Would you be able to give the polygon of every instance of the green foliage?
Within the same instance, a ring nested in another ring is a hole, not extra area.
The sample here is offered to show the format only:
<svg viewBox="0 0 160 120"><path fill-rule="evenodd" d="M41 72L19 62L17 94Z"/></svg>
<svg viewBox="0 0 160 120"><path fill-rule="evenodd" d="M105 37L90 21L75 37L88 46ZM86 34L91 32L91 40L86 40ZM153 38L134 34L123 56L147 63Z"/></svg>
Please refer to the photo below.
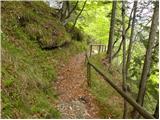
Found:
<svg viewBox="0 0 160 120"><path fill-rule="evenodd" d="M111 3L103 4L102 2L92 1L88 1L86 5L84 10L78 20L76 26L87 34L92 37L93 40L90 41L96 40L97 43L106 43L108 38L107 32L108 34L109 32L110 18L105 16L110 13L112 7ZM78 5L77 14L81 8L83 4L83 2L79 2L79 7ZM75 14L73 17L76 16Z"/></svg>
<svg viewBox="0 0 160 120"><path fill-rule="evenodd" d="M141 78L142 71L144 62L144 55L146 47L144 44L145 43L140 43L139 41L135 43L134 46L132 58L131 65L130 63L129 76L128 83L130 84L132 92L133 97L136 99L138 91L139 86L139 82ZM153 60L152 59L151 69L149 74L148 77L146 88L146 93L144 103L144 107L149 111L152 113L154 112L156 104L156 102L158 98L159 91L158 82L158 72L159 74L158 67L157 62L156 62ZM156 54L151 55L155 58L156 58Z"/></svg>
<svg viewBox="0 0 160 120"><path fill-rule="evenodd" d="M76 26L90 36L91 36L91 43L95 43L94 42L98 43L102 43L107 44L108 42L109 34L110 24L111 14L112 6L112 2L100 1L88 1L82 14L79 18L77 23ZM114 40L120 38L121 20L121 2L118 2L117 5L116 21L115 30L115 36ZM78 13L80 8L82 7L83 3L84 2L80 2L78 7L77 12ZM128 17L128 16L126 16L126 25L127 27ZM73 18L73 21L75 14L71 20L71 22Z"/></svg>

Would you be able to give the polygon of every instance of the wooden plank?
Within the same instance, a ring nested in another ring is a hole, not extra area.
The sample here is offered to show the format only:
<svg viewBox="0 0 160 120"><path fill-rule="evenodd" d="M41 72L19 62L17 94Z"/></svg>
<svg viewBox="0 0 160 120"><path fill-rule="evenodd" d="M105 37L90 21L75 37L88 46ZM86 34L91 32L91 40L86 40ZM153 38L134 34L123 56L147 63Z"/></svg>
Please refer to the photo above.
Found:
<svg viewBox="0 0 160 120"><path fill-rule="evenodd" d="M89 61L88 60L88 64L90 64L102 77L103 75L104 80L108 82L126 101L127 99L127 102L133 106L144 118L150 119L154 119L154 117L141 106L131 97L122 90L117 86L115 85L113 81L108 78L104 73L102 73L104 72L99 69Z"/></svg>

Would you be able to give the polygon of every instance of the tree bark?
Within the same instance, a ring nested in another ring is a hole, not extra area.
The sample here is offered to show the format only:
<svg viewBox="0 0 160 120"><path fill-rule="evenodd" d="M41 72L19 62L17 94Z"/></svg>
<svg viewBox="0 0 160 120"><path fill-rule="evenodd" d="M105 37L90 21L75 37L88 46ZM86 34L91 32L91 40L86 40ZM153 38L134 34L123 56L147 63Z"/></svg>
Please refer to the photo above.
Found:
<svg viewBox="0 0 160 120"><path fill-rule="evenodd" d="M131 55L132 54L131 51L134 37L135 23L136 18L135 20L136 16L137 6L137 1L134 1L134 5L133 9L134 7L133 16L132 23L131 32L129 45L128 50L127 60L126 65L126 76L128 79L128 70L130 65Z"/></svg>
<svg viewBox="0 0 160 120"><path fill-rule="evenodd" d="M64 21L67 14L67 11L69 8L68 9L69 5L69 1L63 1L63 5L60 11L61 15L60 17L60 21L63 22Z"/></svg>
<svg viewBox="0 0 160 120"><path fill-rule="evenodd" d="M67 23L67 21L66 21L71 15L76 8L78 4L79 1L78 0L72 9L71 10L71 6L69 1L63 1L63 6L61 10L60 11L61 17L60 15L60 20L63 24L64 25L68 24Z"/></svg>
<svg viewBox="0 0 160 120"><path fill-rule="evenodd" d="M123 65L122 69L123 79L123 83L122 87L125 93L126 91L127 93L126 82L126 45L125 30L125 4L123 0L122 2L122 34L123 48ZM127 116L127 102L124 98L124 105L123 118L125 119Z"/></svg>
<svg viewBox="0 0 160 120"><path fill-rule="evenodd" d="M125 32L127 33L130 27L131 22L132 18L132 14L134 9L134 4L130 14L128 25L128 27L127 27Z"/></svg>
<svg viewBox="0 0 160 120"><path fill-rule="evenodd" d="M109 40L107 52L107 57L109 57L109 62L111 65L112 57L112 47L114 35L114 31L115 21L116 11L116 7L117 1L113 1L112 6L112 14L111 18L110 27Z"/></svg>
<svg viewBox="0 0 160 120"><path fill-rule="evenodd" d="M117 55L121 49L122 44L123 42L123 38L121 41L118 49L112 57L113 60Z"/></svg>
<svg viewBox="0 0 160 120"><path fill-rule="evenodd" d="M73 31L79 17L83 11L85 7L87 0L84 2L84 4L80 12L77 16L72 27L70 31L71 33Z"/></svg>
<svg viewBox="0 0 160 120"><path fill-rule="evenodd" d="M76 8L78 4L79 1L77 1L74 7L70 10L68 14L65 18L66 19L68 19L72 13Z"/></svg>
<svg viewBox="0 0 160 120"><path fill-rule="evenodd" d="M125 35L127 33L130 27L130 25L132 17L133 10L134 6L133 7L131 11L129 19L128 26L125 31ZM114 59L117 55L121 49L121 48L123 41L124 40L121 40L118 50L112 55L112 59ZM116 40L113 45L114 48L115 43L119 40Z"/></svg>
<svg viewBox="0 0 160 120"><path fill-rule="evenodd" d="M148 76L150 70L151 60L152 52L152 48L154 44L156 33L158 25L159 11L159 3L157 0L155 3L154 13L152 18L152 22L149 36L148 44L147 48L144 62L143 69L141 77L141 80L139 86L139 90L137 100L136 99L137 103L138 103L142 106L143 106L144 96L145 96L146 84ZM135 109L134 108L134 112L133 117L135 118L139 118L140 115L137 113Z"/></svg>

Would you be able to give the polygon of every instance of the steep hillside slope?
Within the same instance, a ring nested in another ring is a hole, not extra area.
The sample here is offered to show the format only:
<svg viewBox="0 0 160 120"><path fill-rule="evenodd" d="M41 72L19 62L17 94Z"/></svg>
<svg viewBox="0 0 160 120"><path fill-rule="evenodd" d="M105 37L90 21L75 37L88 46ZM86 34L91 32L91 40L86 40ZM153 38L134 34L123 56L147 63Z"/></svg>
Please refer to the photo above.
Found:
<svg viewBox="0 0 160 120"><path fill-rule="evenodd" d="M2 73L1 77L2 83L2 105L1 109L2 113L2 118L58 118L60 115L58 111L54 108L54 102L57 97L54 88L54 83L57 78L57 66L59 66L61 62L67 61L67 58L72 55L84 50L85 46L83 42L73 41L63 47L58 47L70 41L70 38L68 34L55 16L54 9L49 8L44 2L2 2L2 32L1 36L2 40L2 46L1 50L2 60ZM53 47L57 47L59 48L50 51L42 50L42 48L51 48Z"/></svg>
<svg viewBox="0 0 160 120"><path fill-rule="evenodd" d="M69 35L66 33L65 29L57 19L56 16L55 10L49 7L48 6L48 5L42 2L32 1L34 2L11 2L7 1L9 2L2 2L2 28L5 33L13 36L18 35L25 34L31 39L33 40L37 40L40 44L42 48L48 48L60 46L64 44L65 43L70 41Z"/></svg>

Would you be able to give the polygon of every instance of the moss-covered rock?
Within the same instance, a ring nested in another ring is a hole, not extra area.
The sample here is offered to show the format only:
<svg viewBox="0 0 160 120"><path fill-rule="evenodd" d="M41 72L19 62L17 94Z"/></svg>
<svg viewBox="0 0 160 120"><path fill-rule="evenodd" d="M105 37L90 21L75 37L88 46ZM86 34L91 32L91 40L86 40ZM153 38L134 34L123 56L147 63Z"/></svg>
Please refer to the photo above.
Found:
<svg viewBox="0 0 160 120"><path fill-rule="evenodd" d="M64 44L70 41L70 37L63 26L56 17L55 15L55 11L54 9L49 7L46 3L42 2L37 2L39 1L33 2L11 2L7 1L9 2L2 2L2 29L6 34L10 32L11 31L14 35L16 27L21 27L22 30L23 28L23 32L28 34L29 37L34 40L37 40L41 47L44 48L50 48L62 46Z"/></svg>

